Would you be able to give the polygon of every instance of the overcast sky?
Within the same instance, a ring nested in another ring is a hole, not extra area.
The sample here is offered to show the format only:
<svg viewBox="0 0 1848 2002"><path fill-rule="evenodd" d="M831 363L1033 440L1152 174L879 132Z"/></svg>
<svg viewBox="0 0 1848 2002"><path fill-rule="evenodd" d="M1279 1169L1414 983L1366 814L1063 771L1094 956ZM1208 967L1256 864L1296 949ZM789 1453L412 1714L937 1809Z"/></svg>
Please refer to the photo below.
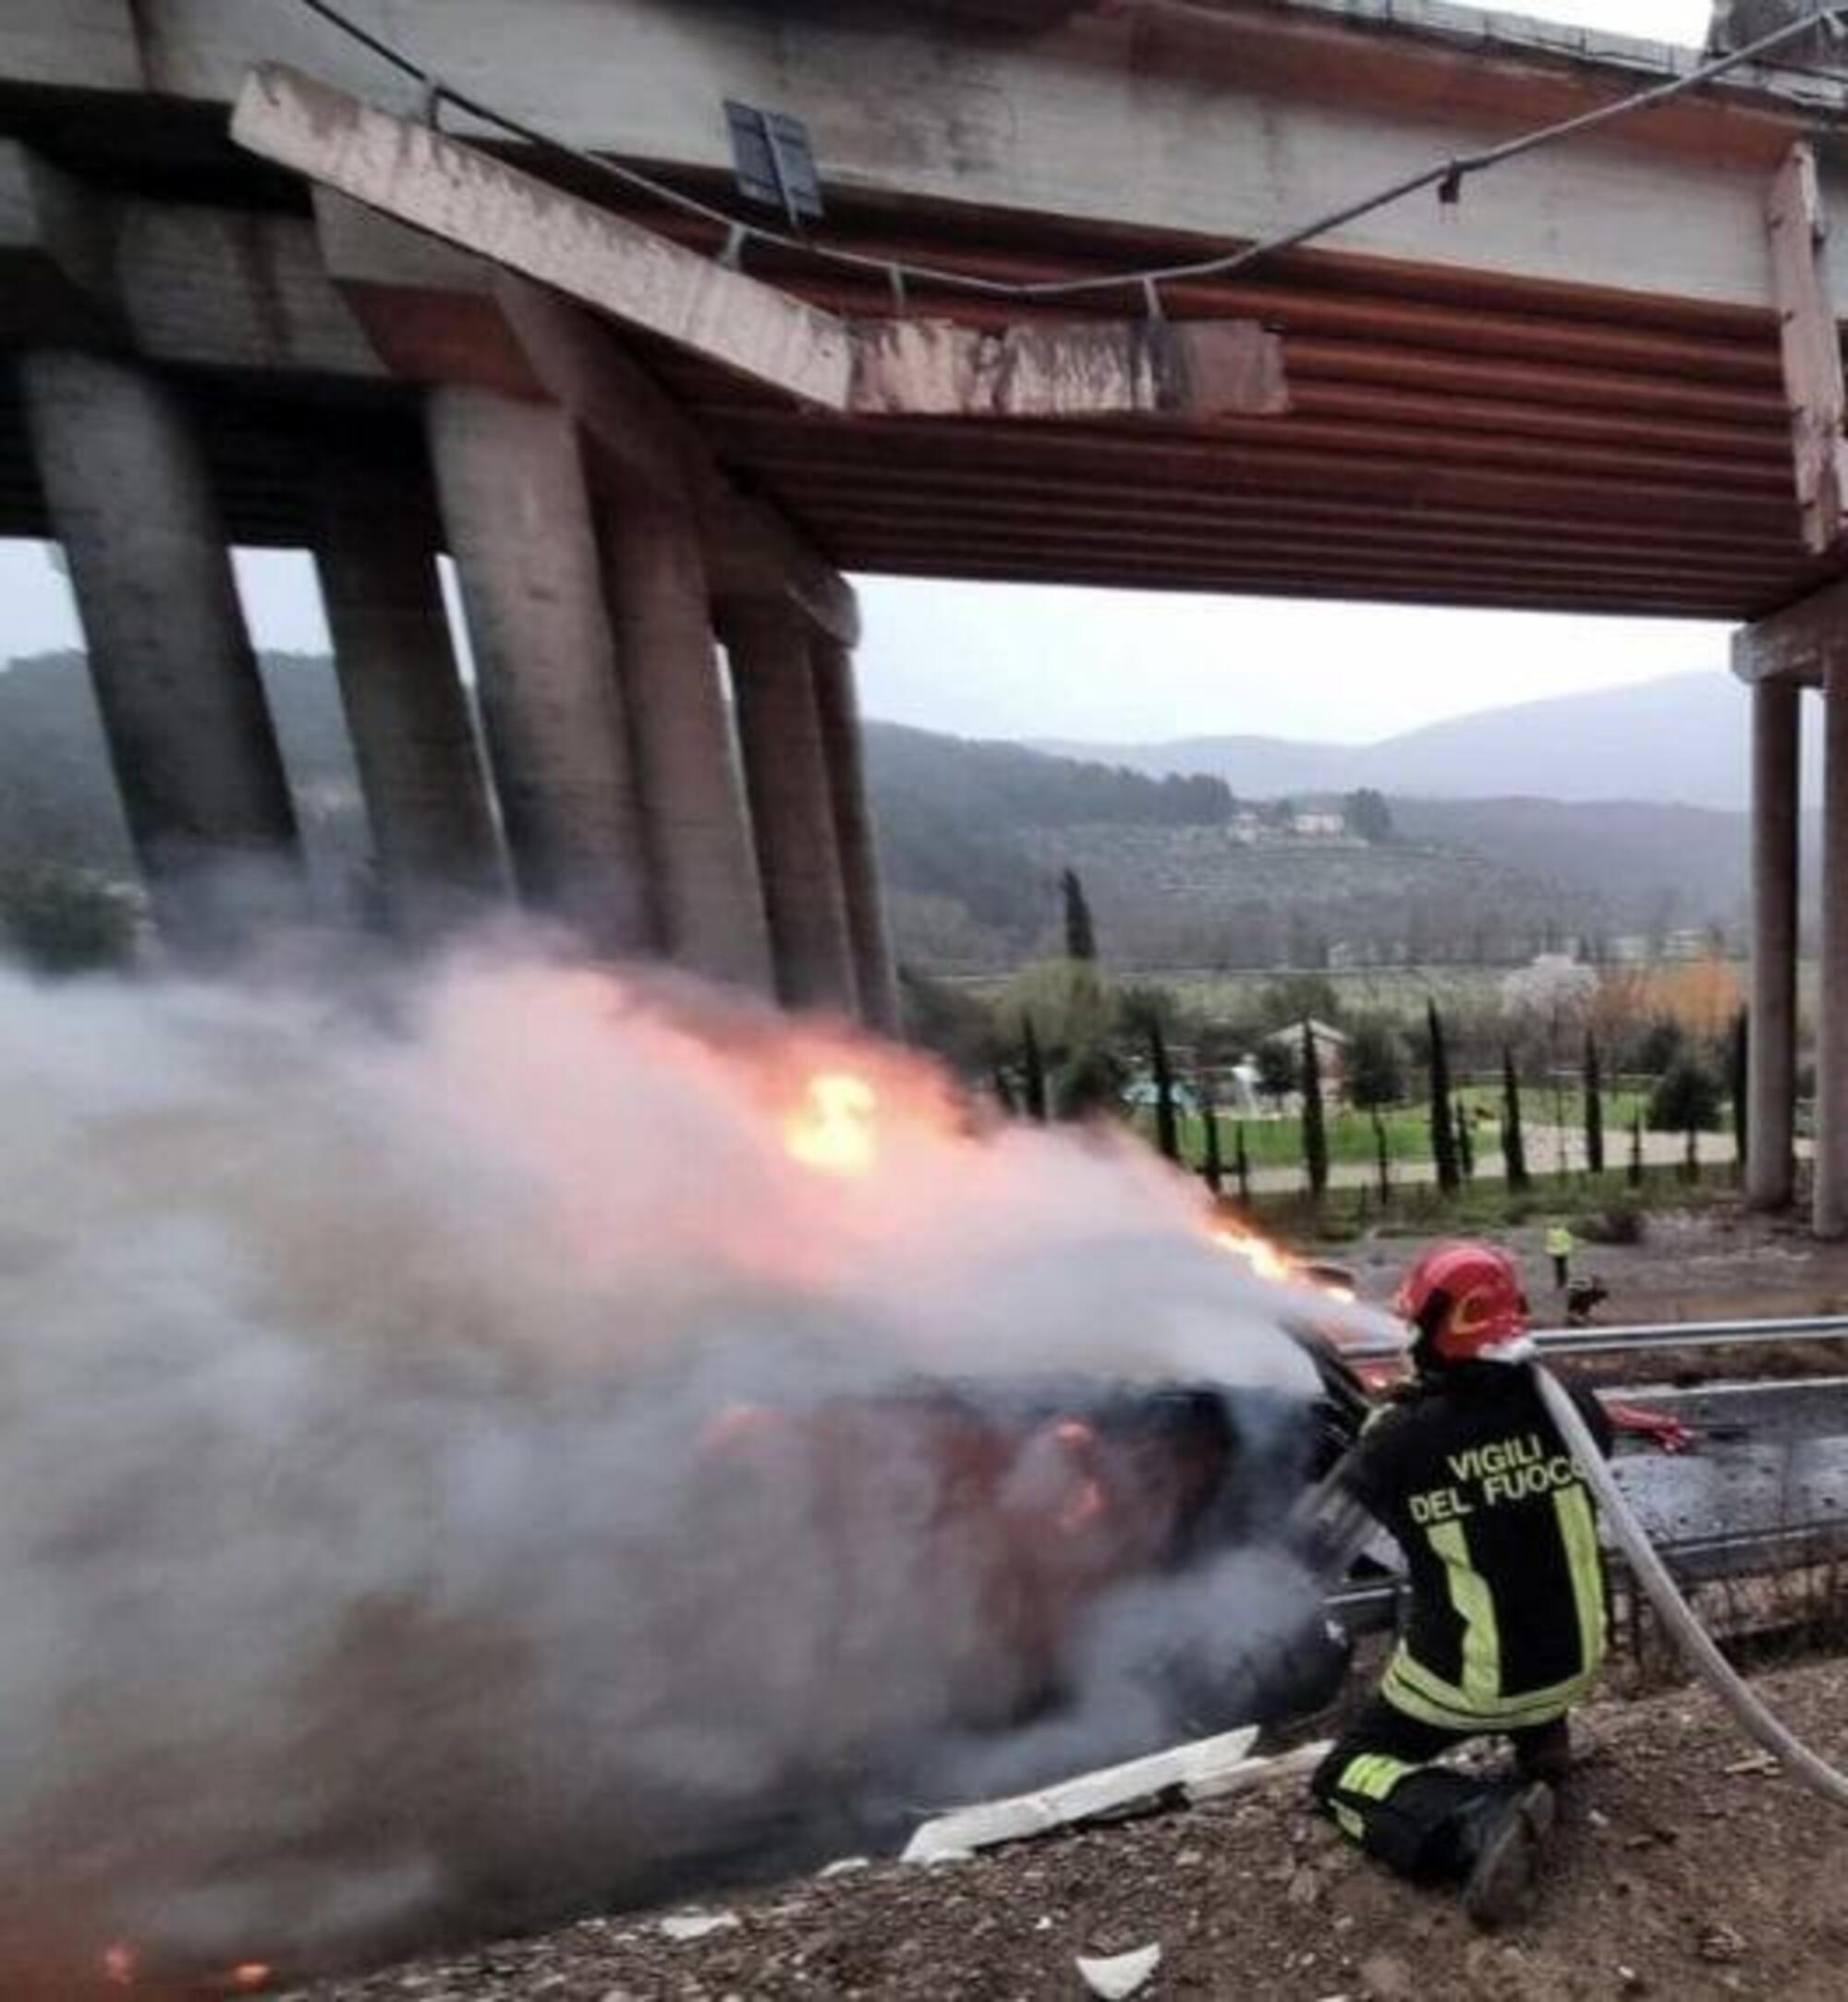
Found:
<svg viewBox="0 0 1848 2002"><path fill-rule="evenodd" d="M1318 739L1368 741L1466 710L1688 671L1720 671L1727 652L1720 626L1362 606L861 579L868 631L861 655L862 699L868 714L970 735L1050 735L1108 741L1245 732ZM0 658L79 643L68 586L38 546L0 541ZM239 580L259 646L321 651L328 640L307 559L269 553L239 557ZM1708 0L1527 0L1519 12L1690 43L1705 39Z"/></svg>

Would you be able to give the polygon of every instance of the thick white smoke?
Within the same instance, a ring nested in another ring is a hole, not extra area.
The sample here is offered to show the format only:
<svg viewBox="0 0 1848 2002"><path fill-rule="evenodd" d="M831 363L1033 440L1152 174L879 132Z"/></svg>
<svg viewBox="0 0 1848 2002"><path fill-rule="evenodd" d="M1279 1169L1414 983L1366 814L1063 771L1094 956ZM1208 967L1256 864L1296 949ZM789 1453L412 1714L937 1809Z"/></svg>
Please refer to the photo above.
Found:
<svg viewBox="0 0 1848 2002"><path fill-rule="evenodd" d="M872 1788L894 1752L945 1732L944 1790L968 1775L969 1731L1025 1717L1046 1654L1045 1608L1020 1604L991 1509L964 1508L944 1446L894 1394L916 1378L1217 1380L1300 1398L1311 1386L1265 1291L1202 1237L1186 1188L1137 1147L1014 1127L976 1139L929 1067L711 998L505 953L459 960L414 982L37 985L0 973L0 1988L60 1953L81 1968L121 1941L146 1965L303 1961L650 1887L687 1858L762 1842L792 1805ZM1150 1727L1113 1705L1163 1618L1142 1585L1135 1620L1102 1618L1073 1655L1083 1689L1052 1754ZM1189 1584L1185 1620L1264 1618L1249 1572Z"/></svg>

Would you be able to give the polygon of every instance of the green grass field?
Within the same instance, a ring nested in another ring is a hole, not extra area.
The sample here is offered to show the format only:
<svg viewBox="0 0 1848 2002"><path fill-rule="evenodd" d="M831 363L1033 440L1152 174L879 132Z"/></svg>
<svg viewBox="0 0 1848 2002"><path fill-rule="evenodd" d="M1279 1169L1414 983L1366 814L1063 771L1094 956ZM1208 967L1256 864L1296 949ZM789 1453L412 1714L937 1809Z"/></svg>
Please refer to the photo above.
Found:
<svg viewBox="0 0 1848 2002"><path fill-rule="evenodd" d="M1294 1168L1303 1164L1301 1121L1289 1118L1246 1120L1244 1125L1247 1156L1253 1168ZM1377 1157L1373 1122L1367 1114L1345 1110L1331 1111L1327 1122L1331 1162L1337 1164L1372 1164ZM1391 1109L1380 1113L1393 1161L1429 1160L1431 1150L1429 1109L1417 1104ZM1486 1113L1488 1117L1473 1120L1472 1133L1479 1158L1499 1158L1499 1122L1502 1096L1496 1086L1476 1085L1461 1087L1455 1098L1468 1114ZM1615 1158L1633 1118L1647 1110L1647 1096L1635 1090L1614 1090L1604 1095L1603 1105L1608 1150ZM1533 1088L1523 1093L1524 1122L1530 1130L1553 1126L1557 1110L1551 1091ZM1205 1144L1201 1121L1196 1114L1181 1114L1181 1147L1188 1161L1198 1161ZM1583 1119L1583 1099L1575 1091L1565 1096L1562 1109L1565 1126L1576 1130ZM1220 1114L1222 1152L1228 1164L1233 1159L1236 1118ZM1137 1128L1152 1136L1154 1113L1145 1110L1137 1115Z"/></svg>

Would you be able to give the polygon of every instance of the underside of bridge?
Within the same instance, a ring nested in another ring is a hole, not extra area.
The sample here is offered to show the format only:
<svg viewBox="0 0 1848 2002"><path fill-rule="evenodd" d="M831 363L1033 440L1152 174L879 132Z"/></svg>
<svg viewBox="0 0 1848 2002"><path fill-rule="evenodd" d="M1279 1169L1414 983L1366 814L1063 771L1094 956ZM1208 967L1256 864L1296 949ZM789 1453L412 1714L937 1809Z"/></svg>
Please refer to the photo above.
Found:
<svg viewBox="0 0 1848 2002"><path fill-rule="evenodd" d="M126 797L152 869L195 845L287 850L293 841L221 555L225 540L313 549L334 609L344 686L382 853L476 896L507 857L515 887L617 952L646 951L890 1024L890 977L855 751L850 572L1756 621L1832 599L1847 564L1838 308L1848 273L1848 189L1836 161L1848 81L1823 68L1748 65L1660 106L1324 227L1230 276L1137 277L1283 236L1392 183L1688 73L1693 54L1422 0L350 0L351 18L421 74L409 76L298 0L12 0L0 24L0 344L19 358L0 396L0 532L66 540ZM986 332L1236 322L1274 337L1288 402L1007 415L839 406L746 366L725 338L672 337L614 291L483 233L508 166L592 244L600 230L730 266L821 343L897 322ZM779 244L687 214L662 188L777 231L734 187L726 103L798 116L812 138L826 212ZM386 123L368 183L309 117L302 157L231 138L228 111L258 66L278 64ZM481 681L484 766L468 746L428 576L438 549L456 556ZM179 581L205 610L176 644L146 606ZM1777 698L1762 698L1768 786L1788 776ZM1056 297L934 282L940 269L1003 286L1108 280ZM452 177L448 207L428 126L433 81ZM1777 1112L1792 1086L1772 1062L1759 1097ZM645 171L657 193L613 180L607 162ZM367 509L396 535L337 532Z"/></svg>
<svg viewBox="0 0 1848 2002"><path fill-rule="evenodd" d="M660 356L660 372L736 470L788 510L845 570L1246 593L1741 619L1788 602L1840 571L1842 557L1809 557L1799 536L1776 320L1764 312L1605 316L1569 296L1356 267L1304 251L1249 281L1173 285L1164 297L1173 314L1257 319L1283 332L1292 407L1285 417L1070 422L828 418L789 409L682 357ZM988 233L922 233L868 219L844 240L1009 278L1044 278L1161 262L1178 253L1173 240L1036 242L1011 252ZM878 312L875 286L851 288L764 259L764 269L795 290L844 311ZM918 308L977 319L967 303L923 296ZM989 309L995 324L1023 316L1013 307Z"/></svg>
<svg viewBox="0 0 1848 2002"><path fill-rule="evenodd" d="M1830 86L1804 73L1755 73L1626 126L1467 190L1454 207L1416 196L1396 233L1341 232L1236 279L1166 285L1160 301L1172 318L1252 318L1283 334L1291 404L1287 416L1049 422L825 416L633 332L627 344L697 424L726 469L776 504L841 569L1742 619L1789 602L1840 572L1841 554L1810 555L1798 531L1778 309L1765 276L1764 204L1781 159L1831 103ZM1462 8L1334 9L1320 3L1084 6L1055 0L947 0L923 30L915 9L660 6L659 0L561 0L541 6L524 55L507 7L355 7L451 77L579 142L645 156L675 186L739 206L711 155L721 91L755 89L774 60L781 99L816 127L829 213L815 236L832 247L1015 281L1111 274L1199 255L1209 212L1234 224L1211 247L1312 213L1322 195L1366 192L1368 175L1609 101L1649 79L1669 52L1514 24L1492 35ZM256 218L308 214L308 188L232 151L222 108L247 62L283 53L383 103L402 101L402 81L287 0L144 6L120 60L174 73L188 99L6 82L77 38L66 10L35 0L0 55L0 115L19 144L91 195ZM390 370L302 354L297 370L203 382L225 505L241 540L302 540L299 498L274 442L346 393L403 408L445 343L451 367L519 384L523 370L453 279L400 285L395 331L359 296L363 330L340 329ZM890 315L889 282L752 245L751 273L843 314ZM724 236L545 159L537 171L668 236L717 253ZM1025 306L912 285L905 309L990 325L1071 317L1072 301ZM9 413L0 448L0 522L13 533L44 528ZM611 107L591 115L557 75L579 42L614 70ZM652 61L678 117L624 121ZM872 134L881 57L912 129ZM876 67L853 105L821 99L857 52ZM1133 320L1144 303L1132 285L1088 297L1087 313ZM1120 200L1088 191L1079 162L1121 163ZM830 111L866 157L831 178ZM1214 186L1262 161L1263 188ZM677 46L659 47L664 17L690 16ZM43 331L21 298L15 345ZM100 42L115 9L87 6ZM301 377L331 374L304 407ZM172 261L163 276L203 285Z"/></svg>

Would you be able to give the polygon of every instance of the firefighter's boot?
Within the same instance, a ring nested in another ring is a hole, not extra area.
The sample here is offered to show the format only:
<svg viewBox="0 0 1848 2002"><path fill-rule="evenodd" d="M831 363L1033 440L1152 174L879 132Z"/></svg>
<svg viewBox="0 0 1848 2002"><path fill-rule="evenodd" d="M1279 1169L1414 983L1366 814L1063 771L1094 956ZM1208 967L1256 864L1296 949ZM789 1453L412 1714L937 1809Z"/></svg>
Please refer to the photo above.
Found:
<svg viewBox="0 0 1848 2002"><path fill-rule="evenodd" d="M1497 1795L1474 1811L1463 1833L1468 1870L1461 1898L1465 1913L1477 1927L1489 1932L1525 1918L1533 1907L1539 1863L1555 1818L1555 1800L1550 1786L1538 1781Z"/></svg>
<svg viewBox="0 0 1848 2002"><path fill-rule="evenodd" d="M1562 1717L1545 1726L1524 1731L1514 1741L1514 1769L1521 1783L1542 1782L1556 1790L1568 1780L1573 1767L1573 1741L1569 1720Z"/></svg>

